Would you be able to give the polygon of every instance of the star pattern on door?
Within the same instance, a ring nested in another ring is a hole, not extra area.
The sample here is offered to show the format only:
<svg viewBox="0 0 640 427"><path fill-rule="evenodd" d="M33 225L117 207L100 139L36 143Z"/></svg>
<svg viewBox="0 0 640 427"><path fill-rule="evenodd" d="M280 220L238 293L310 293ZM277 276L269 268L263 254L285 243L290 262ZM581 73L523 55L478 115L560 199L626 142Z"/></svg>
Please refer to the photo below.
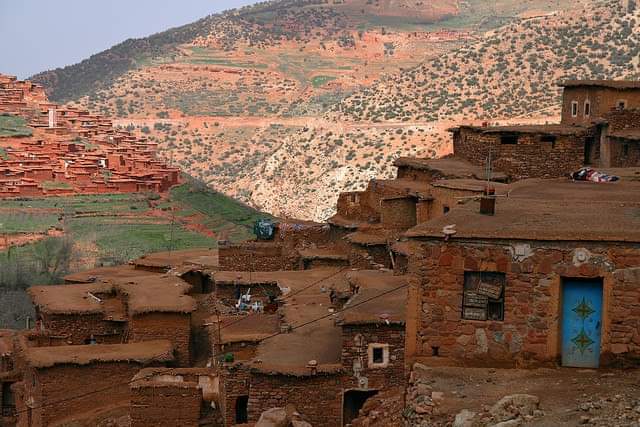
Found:
<svg viewBox="0 0 640 427"><path fill-rule="evenodd" d="M583 321L595 312L595 311L591 306L589 302L584 298L582 300L572 311L574 311Z"/></svg>
<svg viewBox="0 0 640 427"><path fill-rule="evenodd" d="M586 350L586 349L594 343L594 341L588 336L583 328L578 335L574 337L571 341L572 341L583 355Z"/></svg>

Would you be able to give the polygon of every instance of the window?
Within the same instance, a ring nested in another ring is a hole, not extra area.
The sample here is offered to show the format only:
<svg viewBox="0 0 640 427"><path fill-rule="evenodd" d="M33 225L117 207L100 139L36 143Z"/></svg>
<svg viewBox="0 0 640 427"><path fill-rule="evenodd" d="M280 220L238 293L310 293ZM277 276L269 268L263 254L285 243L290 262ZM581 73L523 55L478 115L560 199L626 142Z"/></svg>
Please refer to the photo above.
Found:
<svg viewBox="0 0 640 427"><path fill-rule="evenodd" d="M373 348L372 358L373 362L373 363L378 364L384 363L384 349L380 347Z"/></svg>
<svg viewBox="0 0 640 427"><path fill-rule="evenodd" d="M571 104L571 113L572 117L577 117L578 113L578 102L576 101L572 101Z"/></svg>
<svg viewBox="0 0 640 427"><path fill-rule="evenodd" d="M506 145L514 145L518 143L518 135L509 134L507 135L501 135L500 140L501 144Z"/></svg>
<svg viewBox="0 0 640 427"><path fill-rule="evenodd" d="M443 214L447 214L450 210L450 207L446 205L444 205L443 208Z"/></svg>
<svg viewBox="0 0 640 427"><path fill-rule="evenodd" d="M585 101L584 106L584 115L585 117L589 117L590 115L590 103L589 101Z"/></svg>
<svg viewBox="0 0 640 427"><path fill-rule="evenodd" d="M616 104L617 109L619 110L623 110L625 109L627 104L626 101L627 100L618 100Z"/></svg>
<svg viewBox="0 0 640 427"><path fill-rule="evenodd" d="M488 320L497 321L504 321L504 291L506 279L504 273L486 272L465 272L464 277L462 319L484 321Z"/></svg>
<svg viewBox="0 0 640 427"><path fill-rule="evenodd" d="M555 146L557 138L555 135L544 135L542 136L541 137L541 142L543 143L547 143L551 145L551 148L555 148Z"/></svg>
<svg viewBox="0 0 640 427"><path fill-rule="evenodd" d="M368 368L383 368L388 366L389 362L389 344L379 344L369 344L368 349Z"/></svg>
<svg viewBox="0 0 640 427"><path fill-rule="evenodd" d="M622 156L623 158L627 158L629 155L629 144L626 144L626 143L622 145Z"/></svg>

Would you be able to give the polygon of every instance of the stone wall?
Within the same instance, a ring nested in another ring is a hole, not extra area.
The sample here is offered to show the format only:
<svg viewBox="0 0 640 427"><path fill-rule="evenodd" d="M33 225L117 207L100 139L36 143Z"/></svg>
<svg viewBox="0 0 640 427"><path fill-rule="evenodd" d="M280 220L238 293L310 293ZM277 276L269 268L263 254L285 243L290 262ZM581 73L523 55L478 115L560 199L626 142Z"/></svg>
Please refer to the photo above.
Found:
<svg viewBox="0 0 640 427"><path fill-rule="evenodd" d="M609 141L611 153L611 167L636 167L640 166L640 141L636 140L630 140L619 138L609 137Z"/></svg>
<svg viewBox="0 0 640 427"><path fill-rule="evenodd" d="M171 427L175 426L194 427L199 426L200 411L202 400L202 393L195 383L176 383L172 385L134 387L131 391L131 427Z"/></svg>
<svg viewBox="0 0 640 427"><path fill-rule="evenodd" d="M42 313L41 317L45 332L49 335L56 337L64 337L65 343L75 345L86 344L88 339L92 336L96 339L97 343L102 344L120 343L122 339L124 322L116 322L103 320L105 315L101 313L81 315L73 314L50 314Z"/></svg>
<svg viewBox="0 0 640 427"><path fill-rule="evenodd" d="M219 248L219 269L223 271L266 271L295 270L298 263L297 255L293 253L289 253L282 244L273 242L248 242L244 243L229 245L221 245Z"/></svg>
<svg viewBox="0 0 640 427"><path fill-rule="evenodd" d="M130 332L129 342L138 342L165 339L170 341L174 347L176 359L176 365L182 367L189 366L191 357L190 352L190 337L191 331L190 318L190 314L186 313L164 313L154 312L133 315L129 324Z"/></svg>
<svg viewBox="0 0 640 427"><path fill-rule="evenodd" d="M427 170L417 169L412 167L406 166L399 166L397 173L397 178L402 179L406 179L418 181L423 182L430 182L438 178L439 173L434 173L433 171Z"/></svg>
<svg viewBox="0 0 640 427"><path fill-rule="evenodd" d="M574 135L557 135L556 142L542 142L540 134L525 133L519 134L517 144L501 144L501 133L484 133L484 129L461 128L454 136L454 151L456 155L467 160L474 165L485 166L491 149L493 168L516 178L548 178L566 176L582 167L584 160L585 137L591 136L587 132ZM599 145L596 137L593 143L594 149Z"/></svg>
<svg viewBox="0 0 640 427"><path fill-rule="evenodd" d="M383 199L381 202L381 221L383 226L387 229L393 229L402 230L410 228L416 225L416 199L412 197L403 198Z"/></svg>
<svg viewBox="0 0 640 427"><path fill-rule="evenodd" d="M601 344L601 364L606 365L614 362L635 363L640 359L640 266L640 246L634 245L572 243L514 242L476 243L459 239L452 242L424 241L421 252L409 258L409 271L421 277L421 306L416 336L406 338L414 341L419 356L432 358L433 352L455 364L500 366L553 364L559 361L561 350L559 345L562 282L566 278L589 279L601 278L603 282L603 321ZM462 320L463 288L465 271L503 273L506 278L504 294L504 321Z"/></svg>
<svg viewBox="0 0 640 427"><path fill-rule="evenodd" d="M342 364L349 373L349 381L352 388L359 388L359 378L366 378L367 389L380 390L396 386L403 386L405 382L404 366L405 346L405 330L404 325L342 325ZM389 344L389 364L385 367L368 367L368 350L369 344ZM354 372L354 366L362 366L358 373ZM346 389L347 384L343 384Z"/></svg>
<svg viewBox="0 0 640 427"><path fill-rule="evenodd" d="M130 392L128 383L142 366L136 362L124 363L95 363L87 365L57 365L50 368L36 370L32 369L25 370L23 383L24 391L24 402L33 397L35 409L30 412L26 411L19 414L18 426L33 427L47 426L63 420L70 421L88 412L120 405L125 406L129 404ZM69 399L73 396L84 396L79 398ZM29 426L29 416L33 422ZM41 407L44 401L48 405Z"/></svg>
<svg viewBox="0 0 640 427"><path fill-rule="evenodd" d="M241 396L249 396L250 384L250 374L247 368L236 364L226 364L221 366L220 373L220 410L225 427L236 425L235 418L235 411L237 399Z"/></svg>
<svg viewBox="0 0 640 427"><path fill-rule="evenodd" d="M288 404L292 404L303 417L314 426L333 427L340 427L342 423L342 383L340 374L322 374L315 376L306 376L302 377L282 375L272 375L257 373L251 373L251 392L249 400L249 422L256 422L263 411L276 407L284 407Z"/></svg>

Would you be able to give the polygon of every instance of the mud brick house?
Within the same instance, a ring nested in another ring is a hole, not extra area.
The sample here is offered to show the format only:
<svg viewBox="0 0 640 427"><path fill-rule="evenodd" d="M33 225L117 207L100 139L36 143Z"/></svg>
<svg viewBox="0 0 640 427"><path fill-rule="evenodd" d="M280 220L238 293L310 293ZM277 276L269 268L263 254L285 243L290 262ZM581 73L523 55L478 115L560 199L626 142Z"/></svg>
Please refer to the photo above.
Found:
<svg viewBox="0 0 640 427"><path fill-rule="evenodd" d="M295 295L280 307L280 333L275 333L254 322L248 322L243 329L245 336L255 332L263 337L251 351L256 353L252 359L220 364L220 404L224 425L257 421L261 413L270 408L292 404L312 425L339 426L353 419L366 399L381 390L404 383L404 307L406 303L406 278L379 271L353 272L332 277L332 286L358 289L358 293L344 306L350 308L337 318L327 314L332 306L329 293L323 288L328 285L313 282L311 288L305 276L318 270L288 272L297 276L297 284L290 279L288 284ZM240 330L241 320L233 326ZM373 298L387 292L384 298Z"/></svg>
<svg viewBox="0 0 640 427"><path fill-rule="evenodd" d="M98 345L80 345L45 347L30 347L25 344L20 356L24 364L22 381L16 386L16 405L18 416L17 426L34 427L51 425L81 420L86 416L94 416L102 409L112 409L117 406L128 407L130 399L129 383L139 370L146 366L160 366L173 361L173 349L169 341L161 340L141 343Z"/></svg>
<svg viewBox="0 0 640 427"><path fill-rule="evenodd" d="M409 357L421 357L428 363L447 363L464 365L519 366L550 364L584 367L636 365L640 359L639 311L640 307L640 215L640 183L626 180L604 184L550 180L541 185L539 181L524 181L513 185L510 197L498 199L495 215L480 215L477 202L468 204L439 219L418 225L405 234L411 243L407 270L420 278L420 292L410 299L408 319L417 319L416 325L407 325ZM444 228L453 224L455 233L444 234Z"/></svg>
<svg viewBox="0 0 640 427"><path fill-rule="evenodd" d="M14 390L12 386L20 380L20 373L16 368L14 362L14 341L16 332L9 330L0 330L0 425L15 425L17 416Z"/></svg>
<svg viewBox="0 0 640 427"><path fill-rule="evenodd" d="M176 361L181 366L188 366L190 362L190 316L196 307L195 301L187 293L192 289L190 285L177 277L166 275L155 275L130 269L120 276L111 273L112 268L90 272L95 282L55 286L41 286L29 288L29 293L36 308L37 330L47 337L52 344L73 344L137 342L161 339L169 339L176 351ZM101 275L98 279L95 275Z"/></svg>
<svg viewBox="0 0 640 427"><path fill-rule="evenodd" d="M547 178L565 176L585 165L604 167L620 167L639 166L638 157L639 141L636 134L640 127L638 119L640 106L640 82L635 81L575 80L562 83L563 92L561 124L505 126L463 126L452 128L455 154L478 166L485 165L490 157L495 168L516 179L536 177Z"/></svg>
<svg viewBox="0 0 640 427"><path fill-rule="evenodd" d="M131 427L177 426L194 427L201 425L201 420L207 420L213 425L219 425L219 411L215 409L215 402L218 398L218 378L213 370L206 368L182 368L168 370L164 368L146 368L139 371L131 382Z"/></svg>
<svg viewBox="0 0 640 427"><path fill-rule="evenodd" d="M562 111L561 115L563 124L590 126L595 120L605 118L609 112L616 111L640 109L640 82L636 81L592 80L570 80L560 84L563 89Z"/></svg>

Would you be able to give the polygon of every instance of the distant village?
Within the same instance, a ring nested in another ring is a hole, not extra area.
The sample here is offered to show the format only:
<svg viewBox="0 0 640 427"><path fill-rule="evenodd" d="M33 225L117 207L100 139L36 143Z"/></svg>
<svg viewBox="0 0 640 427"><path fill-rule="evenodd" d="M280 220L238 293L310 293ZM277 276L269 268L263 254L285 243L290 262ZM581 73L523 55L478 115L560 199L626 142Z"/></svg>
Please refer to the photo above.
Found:
<svg viewBox="0 0 640 427"><path fill-rule="evenodd" d="M218 242L218 248L149 254L124 266L100 268L66 276L65 283L28 289L37 315L25 330L0 331L1 426L94 425L103 414L117 411L129 417L131 426L221 426L248 425L339 426L356 425L368 398L391 389L404 396L414 362L429 366L624 368L638 365L640 353L640 82L615 81L565 81L560 124L497 127L463 125L452 129L454 154L440 159L398 158L396 179L371 181L366 190L340 194L336 214L325 223L288 220L260 220L255 227L256 240L240 243ZM0 84L0 111L28 117L35 134L0 142L9 156L1 162L4 197L48 193L44 181L68 182L78 192L165 190L178 181L177 171L153 159L154 145L113 129L106 119L48 104L40 88L5 77ZM269 414L282 416L281 424L259 424ZM73 142L77 135L90 141L95 151ZM108 181L99 174L111 171Z"/></svg>
<svg viewBox="0 0 640 427"><path fill-rule="evenodd" d="M19 118L29 131L15 135L0 136L0 197L10 197L138 192L150 191L165 192L179 181L179 170L156 158L157 144L134 136L128 132L114 128L110 119L86 111L60 106L49 102L42 87L28 81L20 81L11 76L0 75L0 126L3 117Z"/></svg>

